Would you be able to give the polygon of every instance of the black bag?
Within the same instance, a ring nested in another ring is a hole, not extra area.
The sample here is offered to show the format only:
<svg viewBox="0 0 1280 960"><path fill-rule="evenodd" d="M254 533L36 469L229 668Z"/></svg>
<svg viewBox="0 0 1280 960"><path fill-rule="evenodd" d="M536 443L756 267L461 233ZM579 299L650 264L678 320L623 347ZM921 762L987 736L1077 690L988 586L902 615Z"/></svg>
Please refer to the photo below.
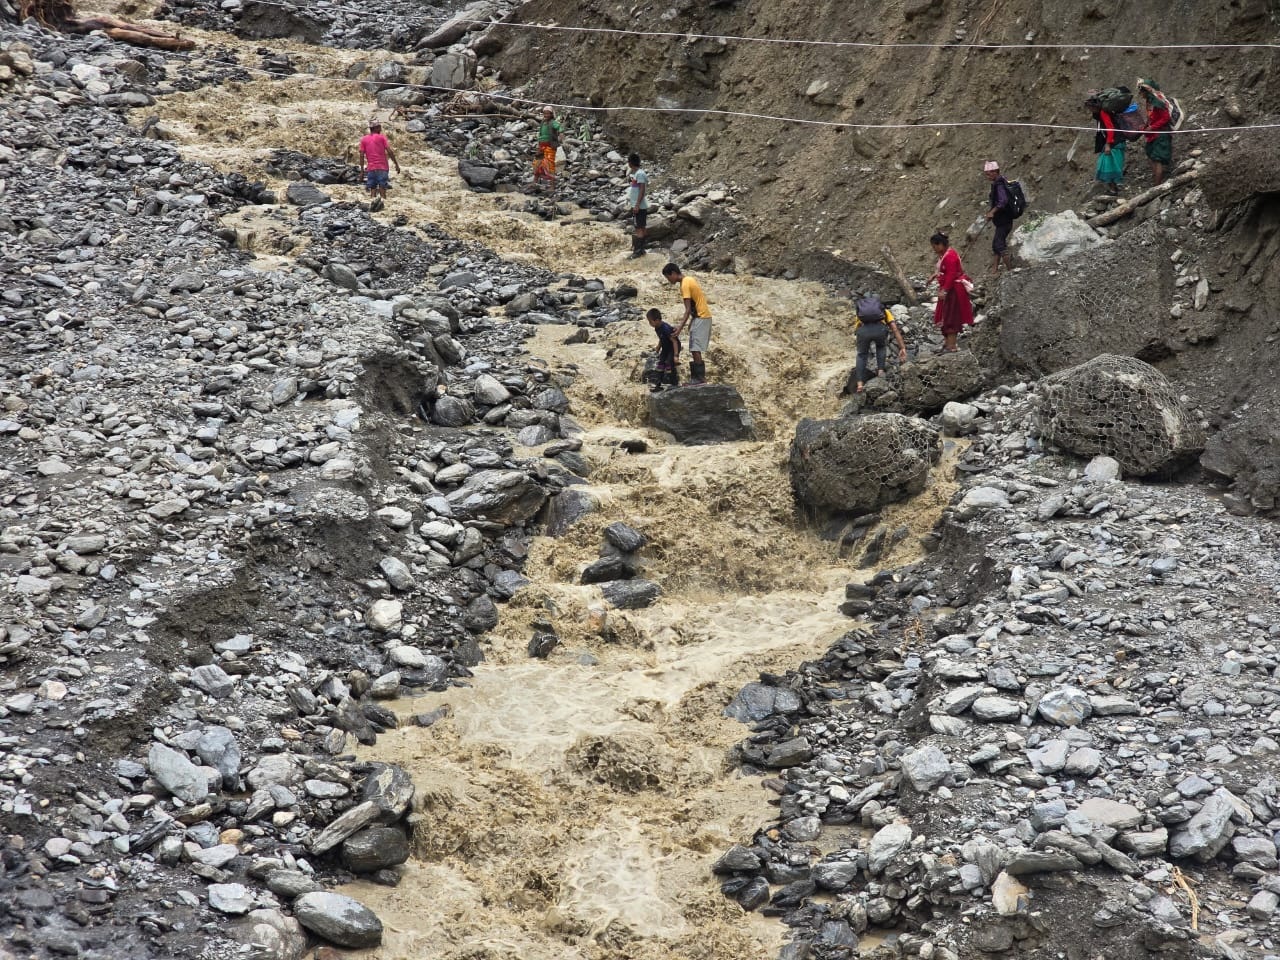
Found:
<svg viewBox="0 0 1280 960"><path fill-rule="evenodd" d="M880 298L874 294L867 294L856 301L855 309L858 319L864 324L875 324L884 323L886 319L886 309Z"/></svg>
<svg viewBox="0 0 1280 960"><path fill-rule="evenodd" d="M1027 206L1027 199L1019 181L1006 181L1006 187L1009 198L1009 209L1011 216L1015 219L1019 218L1025 211Z"/></svg>

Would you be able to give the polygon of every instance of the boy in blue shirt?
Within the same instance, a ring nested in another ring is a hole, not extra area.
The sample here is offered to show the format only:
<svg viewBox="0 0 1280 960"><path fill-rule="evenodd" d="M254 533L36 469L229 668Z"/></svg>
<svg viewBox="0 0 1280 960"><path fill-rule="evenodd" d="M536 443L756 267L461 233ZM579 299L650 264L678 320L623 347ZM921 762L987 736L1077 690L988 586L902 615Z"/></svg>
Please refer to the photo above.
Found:
<svg viewBox="0 0 1280 960"><path fill-rule="evenodd" d="M678 375L676 369L676 361L679 351L679 341L673 328L663 320L659 310L651 307L646 314L646 319L658 335L658 358L650 392L660 392L668 382L672 386L678 386Z"/></svg>

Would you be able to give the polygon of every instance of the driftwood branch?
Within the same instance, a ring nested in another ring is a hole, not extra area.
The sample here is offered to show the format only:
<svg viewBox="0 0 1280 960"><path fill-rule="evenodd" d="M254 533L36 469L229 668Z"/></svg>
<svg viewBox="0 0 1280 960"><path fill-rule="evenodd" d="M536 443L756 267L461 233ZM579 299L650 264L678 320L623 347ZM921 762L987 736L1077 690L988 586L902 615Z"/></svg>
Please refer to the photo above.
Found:
<svg viewBox="0 0 1280 960"><path fill-rule="evenodd" d="M133 45L176 51L190 50L196 46L194 41L176 36L148 26L118 19L107 15L93 15L81 18L76 16L71 3L66 0L20 0L18 5L20 18L32 17L47 27L71 33L88 33L100 30L113 39Z"/></svg>
<svg viewBox="0 0 1280 960"><path fill-rule="evenodd" d="M913 288L893 253L890 246L886 245L880 249L888 262L900 286L908 304L912 306L918 305L919 301Z"/></svg>
<svg viewBox="0 0 1280 960"><path fill-rule="evenodd" d="M1110 210L1089 219L1087 222L1090 227L1103 227L1129 216L1136 209L1196 179L1200 173L1197 168L1174 177L1129 199Z"/></svg>

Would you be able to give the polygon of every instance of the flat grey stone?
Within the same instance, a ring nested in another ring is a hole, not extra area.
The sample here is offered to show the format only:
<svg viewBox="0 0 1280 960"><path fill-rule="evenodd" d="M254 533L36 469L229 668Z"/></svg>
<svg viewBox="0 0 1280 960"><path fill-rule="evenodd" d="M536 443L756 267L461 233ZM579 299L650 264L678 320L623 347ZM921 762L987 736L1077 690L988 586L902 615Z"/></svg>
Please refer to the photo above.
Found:
<svg viewBox="0 0 1280 960"><path fill-rule="evenodd" d="M293 903L294 915L301 925L322 938L340 946L358 949L376 946L381 943L383 931L382 923L373 912L353 898L330 892L313 892L300 895Z"/></svg>

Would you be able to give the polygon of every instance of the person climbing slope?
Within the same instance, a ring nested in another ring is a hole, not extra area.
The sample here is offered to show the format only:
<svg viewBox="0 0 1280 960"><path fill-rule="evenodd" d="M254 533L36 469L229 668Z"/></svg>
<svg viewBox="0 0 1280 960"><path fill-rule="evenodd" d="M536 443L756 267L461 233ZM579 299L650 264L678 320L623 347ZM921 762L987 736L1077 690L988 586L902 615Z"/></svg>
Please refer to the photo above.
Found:
<svg viewBox="0 0 1280 960"><path fill-rule="evenodd" d="M1117 133L1116 121L1104 107L1102 101L1095 96L1091 96L1086 102L1086 106L1098 124L1098 129L1095 138L1095 152L1098 156L1096 164L1095 179L1104 184L1109 194L1118 195L1124 175L1125 153L1125 142Z"/></svg>
<svg viewBox="0 0 1280 960"><path fill-rule="evenodd" d="M1002 262L1006 270L1011 268L1010 258L1007 253L1008 239L1013 227L1015 216L1012 196L1008 182L1001 172L998 161L991 160L984 163L984 175L990 183L989 209L984 216L993 223L995 230L992 246L993 258L990 273L997 276Z"/></svg>
<svg viewBox="0 0 1280 960"><path fill-rule="evenodd" d="M953 353L957 351L957 336L963 327L975 323L969 293L973 284L965 274L958 252L950 246L948 235L938 231L930 239L933 251L939 258L935 274L931 279L936 279L939 285L939 295L935 309L934 322L942 331L944 338L944 353Z"/></svg>
<svg viewBox="0 0 1280 960"><path fill-rule="evenodd" d="M679 341L675 331L670 325L662 320L661 312L654 307L646 312L646 319L657 335L658 341L658 357L651 386L651 392L659 392L667 385L678 386L677 360L679 352Z"/></svg>
<svg viewBox="0 0 1280 960"><path fill-rule="evenodd" d="M1159 86L1153 81L1143 81L1138 84L1140 104L1144 119L1145 152L1151 163L1153 182L1157 186L1164 182L1172 163L1173 137L1170 131L1173 124L1171 106L1159 90Z"/></svg>
<svg viewBox="0 0 1280 960"><path fill-rule="evenodd" d="M629 186L628 191L628 203L635 226L632 245L632 258L642 257L646 254L647 226L647 215L649 210L648 189L649 177L642 167L639 155L633 152L628 157Z"/></svg>
<svg viewBox="0 0 1280 960"><path fill-rule="evenodd" d="M885 374L888 337L891 331L898 345L898 358L900 363L905 363L907 358L906 346L899 328L892 313L875 293L867 293L856 300L855 338L857 343L856 364L856 383L855 392L862 393L867 379L867 363L872 347L876 352L876 370L874 376Z"/></svg>

